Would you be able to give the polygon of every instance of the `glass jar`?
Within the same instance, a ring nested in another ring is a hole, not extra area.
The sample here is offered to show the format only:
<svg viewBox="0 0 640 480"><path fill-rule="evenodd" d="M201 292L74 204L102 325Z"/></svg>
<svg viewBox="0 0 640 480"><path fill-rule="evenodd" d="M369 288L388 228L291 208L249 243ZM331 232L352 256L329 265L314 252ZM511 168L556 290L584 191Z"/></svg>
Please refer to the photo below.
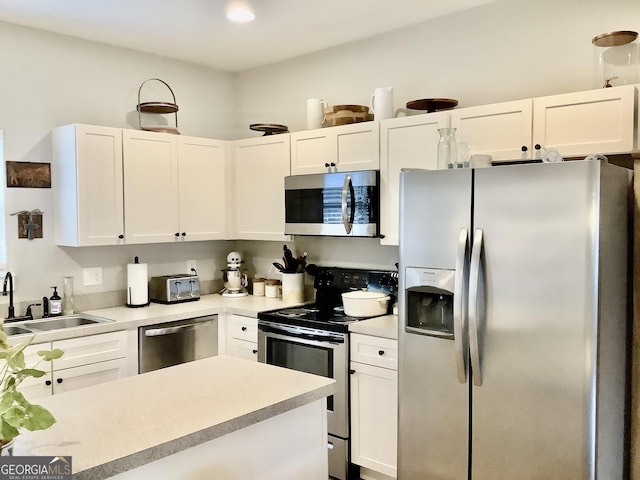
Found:
<svg viewBox="0 0 640 480"><path fill-rule="evenodd" d="M457 148L455 136L456 128L443 128L438 130L440 137L438 144L438 169L458 168L457 153Z"/></svg>
<svg viewBox="0 0 640 480"><path fill-rule="evenodd" d="M637 41L638 33L633 31L616 31L599 35L592 39L593 49L593 88L600 88L640 83L640 49Z"/></svg>

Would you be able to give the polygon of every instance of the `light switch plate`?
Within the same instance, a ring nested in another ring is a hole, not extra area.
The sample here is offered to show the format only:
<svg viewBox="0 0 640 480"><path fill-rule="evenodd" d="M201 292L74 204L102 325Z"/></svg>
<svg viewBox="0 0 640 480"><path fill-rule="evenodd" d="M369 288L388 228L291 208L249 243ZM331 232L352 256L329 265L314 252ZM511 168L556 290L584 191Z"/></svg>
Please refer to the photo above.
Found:
<svg viewBox="0 0 640 480"><path fill-rule="evenodd" d="M84 268L83 271L84 282L84 286L89 286L102 285L103 282L102 277L102 267L92 267L88 268Z"/></svg>

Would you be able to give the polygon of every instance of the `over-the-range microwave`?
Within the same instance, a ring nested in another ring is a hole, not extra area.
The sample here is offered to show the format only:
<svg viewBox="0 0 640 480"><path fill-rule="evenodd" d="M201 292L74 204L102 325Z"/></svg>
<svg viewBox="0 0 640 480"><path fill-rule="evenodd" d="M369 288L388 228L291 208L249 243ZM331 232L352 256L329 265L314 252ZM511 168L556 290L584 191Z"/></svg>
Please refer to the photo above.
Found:
<svg viewBox="0 0 640 480"><path fill-rule="evenodd" d="M379 171L375 170L340 172L320 174L285 176L285 235L345 236L362 237L377 237L379 233L380 204Z"/></svg>

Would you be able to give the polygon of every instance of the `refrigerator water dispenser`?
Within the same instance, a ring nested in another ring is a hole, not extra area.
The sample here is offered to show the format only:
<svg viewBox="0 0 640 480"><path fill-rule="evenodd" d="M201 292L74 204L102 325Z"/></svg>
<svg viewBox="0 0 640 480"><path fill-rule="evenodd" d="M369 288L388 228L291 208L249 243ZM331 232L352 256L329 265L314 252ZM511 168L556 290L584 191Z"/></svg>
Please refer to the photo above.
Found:
<svg viewBox="0 0 640 480"><path fill-rule="evenodd" d="M405 332L448 338L454 339L453 307L454 299L454 283L455 271L448 270L417 268L406 268L406 317Z"/></svg>

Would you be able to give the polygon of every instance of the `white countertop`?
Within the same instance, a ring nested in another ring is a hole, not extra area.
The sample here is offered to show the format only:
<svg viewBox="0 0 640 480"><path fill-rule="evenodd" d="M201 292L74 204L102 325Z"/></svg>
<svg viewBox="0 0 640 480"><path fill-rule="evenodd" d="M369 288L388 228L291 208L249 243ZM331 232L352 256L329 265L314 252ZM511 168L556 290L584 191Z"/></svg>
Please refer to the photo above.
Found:
<svg viewBox="0 0 640 480"><path fill-rule="evenodd" d="M369 319L356 322L349 324L349 331L353 333L357 333L398 340L398 319L397 315L386 315L384 316L376 317Z"/></svg>
<svg viewBox="0 0 640 480"><path fill-rule="evenodd" d="M299 303L284 302L283 299L252 296L238 297L227 297L217 294L203 295L199 300L195 301L173 304L165 304L151 303L148 307L131 308L123 306L91 310L82 313L104 318L112 321L82 326L36 333L33 343L40 343L121 330L129 330L152 324L216 314L230 313L255 318L259 312L299 305ZM12 342L20 341L31 334L10 336Z"/></svg>
<svg viewBox="0 0 640 480"><path fill-rule="evenodd" d="M156 460L224 435L327 396L334 393L334 380L292 370L226 356L217 356L41 399L38 403L49 409L58 421L49 430L23 433L16 441L14 455L72 456L74 480L102 479Z"/></svg>

